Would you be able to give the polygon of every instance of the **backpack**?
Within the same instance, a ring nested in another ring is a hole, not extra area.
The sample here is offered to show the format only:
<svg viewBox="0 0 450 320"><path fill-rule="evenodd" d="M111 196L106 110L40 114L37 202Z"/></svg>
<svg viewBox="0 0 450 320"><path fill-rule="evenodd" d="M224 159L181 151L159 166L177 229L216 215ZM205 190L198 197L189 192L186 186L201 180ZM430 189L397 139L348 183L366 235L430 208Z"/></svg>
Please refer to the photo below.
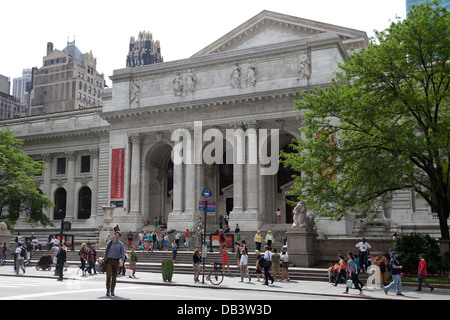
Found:
<svg viewBox="0 0 450 320"><path fill-rule="evenodd" d="M20 255L21 257L25 257L26 250L22 247L21 250Z"/></svg>
<svg viewBox="0 0 450 320"><path fill-rule="evenodd" d="M226 241L226 235L223 231L222 234L222 236L221 237L223 241Z"/></svg>

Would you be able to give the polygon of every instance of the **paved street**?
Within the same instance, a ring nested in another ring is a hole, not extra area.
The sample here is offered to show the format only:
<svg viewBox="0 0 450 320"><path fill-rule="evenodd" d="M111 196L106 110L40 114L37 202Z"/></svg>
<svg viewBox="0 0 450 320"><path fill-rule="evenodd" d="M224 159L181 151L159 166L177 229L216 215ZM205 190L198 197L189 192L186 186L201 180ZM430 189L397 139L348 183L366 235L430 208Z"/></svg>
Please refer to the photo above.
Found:
<svg viewBox="0 0 450 320"><path fill-rule="evenodd" d="M344 295L345 287L341 283L337 288L326 282L306 281L275 282L273 285L265 286L253 277L251 282L239 282L240 278L236 277L226 277L220 285L216 286L205 281L202 285L202 275L199 282L194 284L192 275L184 274L174 274L172 282L163 282L160 273L141 272L136 274L137 278L119 277L116 292L117 298L135 300L143 299L150 300L163 300L167 299L176 300L210 300L218 297L237 301L241 299L271 300L334 299L369 299L432 300L450 300L450 289L436 288L432 294L427 288L420 292L416 292L415 287L404 285L403 289L404 297L396 296L393 290L387 296L381 289L364 288L364 295L359 295L357 290L351 289L349 295ZM56 299L70 300L81 299L106 299L104 285L106 275L100 274L84 277L77 273L78 267L72 264L64 275L64 282L58 282L51 271L36 270L34 266L27 268L25 274L14 275L12 266L8 265L0 267L0 300L33 299Z"/></svg>

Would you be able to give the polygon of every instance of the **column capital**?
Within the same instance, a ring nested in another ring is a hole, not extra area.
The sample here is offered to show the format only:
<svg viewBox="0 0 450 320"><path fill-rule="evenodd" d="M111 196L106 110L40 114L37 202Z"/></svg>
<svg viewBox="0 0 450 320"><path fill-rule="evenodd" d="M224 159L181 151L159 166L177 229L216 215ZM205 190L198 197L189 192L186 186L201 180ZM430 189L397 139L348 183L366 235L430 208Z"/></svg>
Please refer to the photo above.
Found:
<svg viewBox="0 0 450 320"><path fill-rule="evenodd" d="M129 138L132 143L135 144L140 144L138 143L142 142L143 138L139 133L131 133L133 134L129 134Z"/></svg>
<svg viewBox="0 0 450 320"><path fill-rule="evenodd" d="M76 156L76 152L74 151L67 151L66 153L65 151L66 156L70 162L70 160L75 160Z"/></svg>

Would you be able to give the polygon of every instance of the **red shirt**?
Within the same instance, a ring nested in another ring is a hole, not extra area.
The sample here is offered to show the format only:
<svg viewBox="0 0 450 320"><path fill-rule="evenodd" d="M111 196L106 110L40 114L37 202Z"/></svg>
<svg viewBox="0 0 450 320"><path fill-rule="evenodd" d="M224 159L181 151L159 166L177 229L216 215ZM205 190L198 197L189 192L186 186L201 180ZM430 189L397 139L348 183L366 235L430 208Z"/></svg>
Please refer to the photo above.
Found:
<svg viewBox="0 0 450 320"><path fill-rule="evenodd" d="M418 269L418 273L422 275L427 275L427 272L426 263L425 259L421 259L419 263ZM420 271L421 267L422 265L423 267L422 271Z"/></svg>

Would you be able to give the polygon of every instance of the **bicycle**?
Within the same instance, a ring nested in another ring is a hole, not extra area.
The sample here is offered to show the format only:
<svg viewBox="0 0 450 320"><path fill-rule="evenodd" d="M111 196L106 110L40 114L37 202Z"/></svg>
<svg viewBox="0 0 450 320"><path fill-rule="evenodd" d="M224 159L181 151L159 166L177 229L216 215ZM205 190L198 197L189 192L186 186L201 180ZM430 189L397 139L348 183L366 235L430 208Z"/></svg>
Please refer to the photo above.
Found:
<svg viewBox="0 0 450 320"><path fill-rule="evenodd" d="M222 263L216 262L210 266L212 266L212 268L206 277L206 280L211 282L212 284L217 285L221 284L224 278L222 267Z"/></svg>

